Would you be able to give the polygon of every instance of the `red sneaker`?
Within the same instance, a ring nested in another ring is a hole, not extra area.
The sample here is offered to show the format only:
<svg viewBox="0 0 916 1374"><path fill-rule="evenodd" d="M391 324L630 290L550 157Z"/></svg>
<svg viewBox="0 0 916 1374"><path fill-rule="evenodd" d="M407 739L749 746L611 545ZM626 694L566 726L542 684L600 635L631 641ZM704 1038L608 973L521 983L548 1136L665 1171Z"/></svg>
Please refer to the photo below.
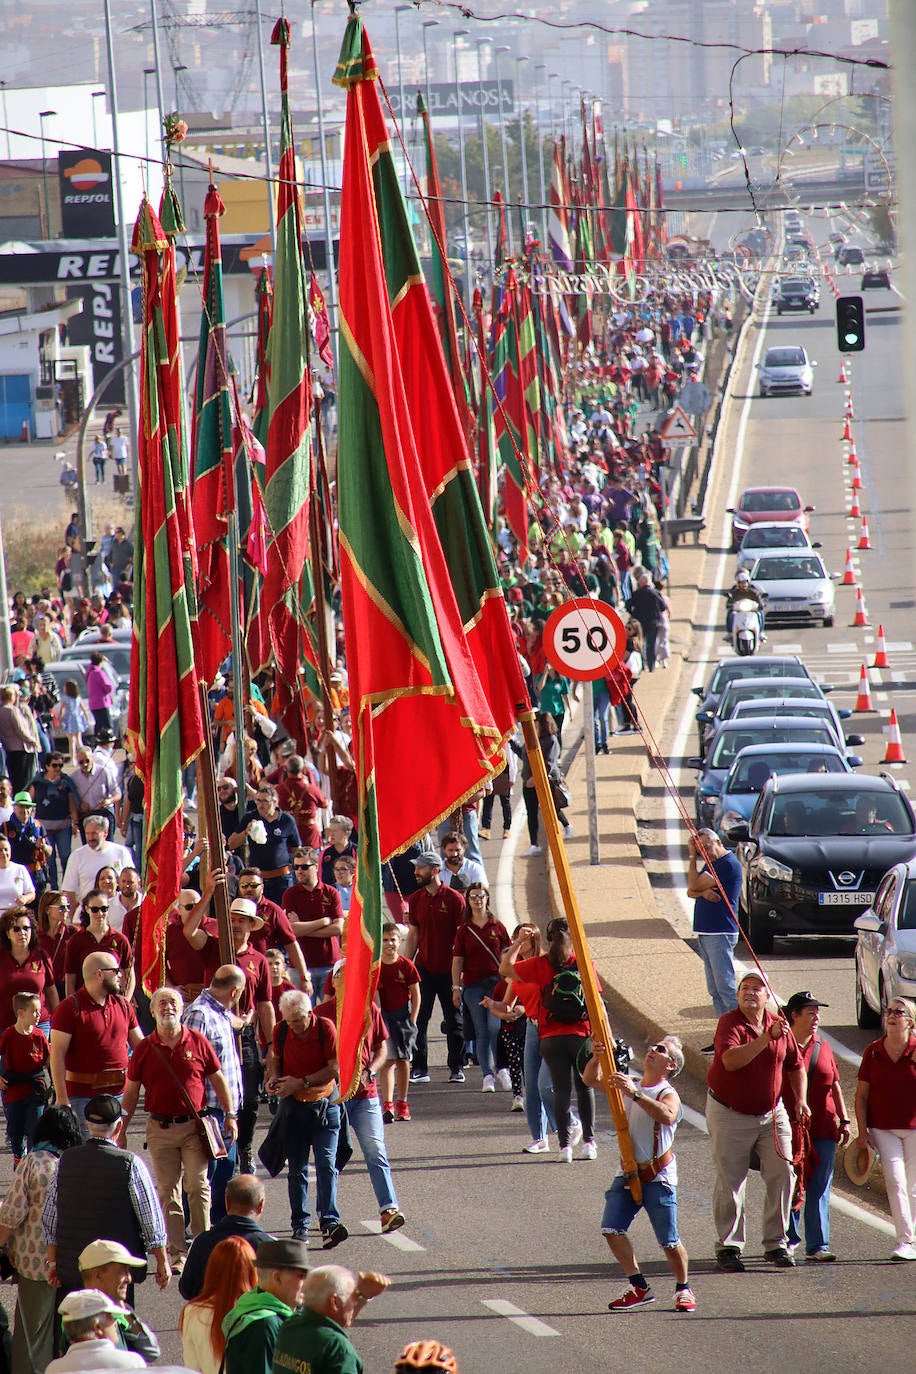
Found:
<svg viewBox="0 0 916 1374"><path fill-rule="evenodd" d="M610 1302L607 1309L612 1312L625 1312L656 1301L651 1289L640 1289L631 1287L623 1296Z"/></svg>
<svg viewBox="0 0 916 1374"><path fill-rule="evenodd" d="M391 1101L383 1101L383 1122L387 1124L393 1123L395 1119L394 1112L394 1103Z"/></svg>
<svg viewBox="0 0 916 1374"><path fill-rule="evenodd" d="M409 1122L412 1118L407 1100L396 1102L395 1116L395 1120L399 1122Z"/></svg>

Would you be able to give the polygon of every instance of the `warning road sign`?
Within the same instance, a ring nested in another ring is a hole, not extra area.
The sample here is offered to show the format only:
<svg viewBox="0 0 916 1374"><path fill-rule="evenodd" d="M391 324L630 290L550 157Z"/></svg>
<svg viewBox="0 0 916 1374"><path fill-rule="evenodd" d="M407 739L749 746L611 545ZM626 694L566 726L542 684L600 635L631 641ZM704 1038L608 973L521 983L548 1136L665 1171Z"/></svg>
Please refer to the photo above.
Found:
<svg viewBox="0 0 916 1374"><path fill-rule="evenodd" d="M697 437L697 432L687 415L680 405L676 405L667 415L659 432L662 442L667 446L678 446L696 443Z"/></svg>
<svg viewBox="0 0 916 1374"><path fill-rule="evenodd" d="M564 676L580 681L595 680L609 674L625 656L626 632L623 620L615 610L603 602L588 598L577 598L558 608L551 615L545 625L543 640L545 654L557 671Z"/></svg>

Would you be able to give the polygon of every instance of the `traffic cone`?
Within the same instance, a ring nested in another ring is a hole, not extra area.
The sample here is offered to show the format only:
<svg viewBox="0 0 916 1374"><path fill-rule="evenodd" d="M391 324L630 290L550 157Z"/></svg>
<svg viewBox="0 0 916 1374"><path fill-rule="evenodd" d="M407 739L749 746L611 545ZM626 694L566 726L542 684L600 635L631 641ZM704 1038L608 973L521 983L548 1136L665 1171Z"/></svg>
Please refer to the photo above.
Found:
<svg viewBox="0 0 916 1374"><path fill-rule="evenodd" d="M856 610L852 627L867 627L869 623L867 618L867 614L863 594L860 586L857 590L857 599Z"/></svg>
<svg viewBox="0 0 916 1374"><path fill-rule="evenodd" d="M841 362L840 372L837 380L839 384L846 384L848 381L845 359L844 358ZM828 276L828 283L832 286L832 277Z"/></svg>
<svg viewBox="0 0 916 1374"><path fill-rule="evenodd" d="M845 394L845 414L847 418L854 419L854 407L851 392L847 391Z"/></svg>
<svg viewBox="0 0 916 1374"><path fill-rule="evenodd" d="M874 662L871 666L874 668L890 668L887 654L884 629L883 624L879 624L878 632L876 653Z"/></svg>
<svg viewBox="0 0 916 1374"><path fill-rule="evenodd" d="M856 585L852 562L852 554L851 549L847 548L844 570L840 585L854 586Z"/></svg>
<svg viewBox="0 0 916 1374"><path fill-rule="evenodd" d="M841 441L848 442L852 442L852 436L849 419L847 417L845 420L843 432L841 436Z"/></svg>
<svg viewBox="0 0 916 1374"><path fill-rule="evenodd" d="M859 519L861 516L861 512L859 504L858 491L854 488L852 492L852 500L849 512L849 518Z"/></svg>
<svg viewBox="0 0 916 1374"><path fill-rule="evenodd" d="M857 461L854 466L851 486L853 491L858 491L862 489L862 484L859 467Z"/></svg>
<svg viewBox="0 0 916 1374"><path fill-rule="evenodd" d="M886 753L882 763L903 764L907 762L903 750L898 719L896 710L892 707L887 731L887 740Z"/></svg>
<svg viewBox="0 0 916 1374"><path fill-rule="evenodd" d="M871 548L868 529L867 518L864 514L861 518L861 529L859 541L857 547L860 550L870 550Z"/></svg>
<svg viewBox="0 0 916 1374"><path fill-rule="evenodd" d="M847 460L847 465L853 465L857 464L857 455L854 440L850 440L849 449Z"/></svg>
<svg viewBox="0 0 916 1374"><path fill-rule="evenodd" d="M853 709L854 713L864 713L873 712L875 708L872 703L866 665L863 663L861 667L860 678L857 698Z"/></svg>

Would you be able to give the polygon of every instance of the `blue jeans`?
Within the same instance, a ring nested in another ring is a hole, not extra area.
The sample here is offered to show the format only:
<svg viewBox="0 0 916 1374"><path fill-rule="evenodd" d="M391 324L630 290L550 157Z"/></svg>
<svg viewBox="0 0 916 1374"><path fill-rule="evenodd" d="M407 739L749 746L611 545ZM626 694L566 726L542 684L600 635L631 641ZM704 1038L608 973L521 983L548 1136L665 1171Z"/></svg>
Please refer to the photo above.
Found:
<svg viewBox="0 0 916 1374"><path fill-rule="evenodd" d="M370 1097L349 1099L345 1105L350 1124L361 1148L380 1211L385 1211L398 1206L385 1145L384 1127L379 1099Z"/></svg>
<svg viewBox="0 0 916 1374"><path fill-rule="evenodd" d="M731 933L699 934L697 938L700 954L704 964L707 988L713 1003L717 1018L737 1008L736 981L733 954L738 938L737 930Z"/></svg>
<svg viewBox="0 0 916 1374"><path fill-rule="evenodd" d="M610 696L605 683L596 681L593 685L593 704L595 747L598 751L607 747L610 730L610 717L611 707Z"/></svg>
<svg viewBox="0 0 916 1374"><path fill-rule="evenodd" d="M236 1172L237 1164L237 1142L233 1141L231 1145L227 1144L227 1154L224 1158L209 1161L208 1174L211 1191L211 1226L226 1216L225 1197L226 1186ZM224 1114L220 1108L210 1108L210 1113L217 1121L223 1135Z"/></svg>
<svg viewBox="0 0 916 1374"><path fill-rule="evenodd" d="M806 1186L804 1204L805 1253L809 1255L829 1248L830 1223L829 1216L829 1201L835 1161L837 1142L831 1139L816 1138L812 1140L812 1145L818 1156L818 1161ZM799 1223L801 1214L800 1209L791 1211L787 1235L789 1244L797 1244L800 1239Z"/></svg>
<svg viewBox="0 0 916 1374"><path fill-rule="evenodd" d="M603 1234L618 1235L625 1234L637 1213L644 1207L651 1223L656 1239L663 1249L674 1249L679 1243L677 1220L677 1199L676 1190L668 1184L656 1179L642 1183L642 1203L635 1203L622 1175L617 1175L605 1195L605 1205L601 1228Z"/></svg>
<svg viewBox="0 0 916 1374"><path fill-rule="evenodd" d="M525 1113L532 1140L546 1139L549 1129L556 1132L556 1122L554 1114L553 1088L549 1073L541 1057L537 1024L529 1020L526 1025L524 1057Z"/></svg>
<svg viewBox="0 0 916 1374"><path fill-rule="evenodd" d="M292 1228L307 1228L309 1223L307 1191L307 1167L310 1150L314 1156L317 1187L317 1204L319 1217L323 1229L338 1223L337 1190L338 1175L336 1159L341 1107L326 1100L319 1103L299 1102L293 1098L289 1105L285 1137L288 1162L288 1192ZM322 1116L327 1124L320 1124Z"/></svg>
<svg viewBox="0 0 916 1374"><path fill-rule="evenodd" d="M52 851L49 857L49 870L51 882L54 887L58 888L70 856L72 845L72 830L69 824L62 829L48 832L47 839Z"/></svg>
<svg viewBox="0 0 916 1374"><path fill-rule="evenodd" d="M496 1042L499 1033L500 1023L498 1018L481 1004L483 996L491 996L497 980L495 976L463 988L464 1003L473 1024L476 1055L483 1077L493 1076L495 1072L494 1058Z"/></svg>
<svg viewBox="0 0 916 1374"><path fill-rule="evenodd" d="M6 1118L8 1145L15 1160L21 1159L30 1149L42 1106L33 1094L24 1099L14 1102L4 1102L3 1106Z"/></svg>

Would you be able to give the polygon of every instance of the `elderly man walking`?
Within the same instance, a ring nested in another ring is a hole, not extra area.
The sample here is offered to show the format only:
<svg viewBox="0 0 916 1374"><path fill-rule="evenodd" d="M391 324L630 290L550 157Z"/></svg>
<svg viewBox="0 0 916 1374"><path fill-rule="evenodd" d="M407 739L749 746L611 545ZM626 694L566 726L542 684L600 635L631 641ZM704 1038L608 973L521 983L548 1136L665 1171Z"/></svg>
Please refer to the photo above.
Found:
<svg viewBox="0 0 916 1374"><path fill-rule="evenodd" d="M237 1013L239 1001L246 986L246 976L236 964L218 966L209 985L186 1010L183 1019L185 1025L202 1034L214 1048L227 1084L232 1113L237 1113L241 1106L242 1094L241 1064L235 1035L244 1023ZM228 1183L235 1171L237 1159L237 1139L229 1138L227 1142L227 1157L213 1162L210 1169L211 1201L211 1220L218 1221L226 1214L225 1196ZM212 1082L206 1081L206 1097L208 1109L222 1128L224 1124L223 1111Z"/></svg>

